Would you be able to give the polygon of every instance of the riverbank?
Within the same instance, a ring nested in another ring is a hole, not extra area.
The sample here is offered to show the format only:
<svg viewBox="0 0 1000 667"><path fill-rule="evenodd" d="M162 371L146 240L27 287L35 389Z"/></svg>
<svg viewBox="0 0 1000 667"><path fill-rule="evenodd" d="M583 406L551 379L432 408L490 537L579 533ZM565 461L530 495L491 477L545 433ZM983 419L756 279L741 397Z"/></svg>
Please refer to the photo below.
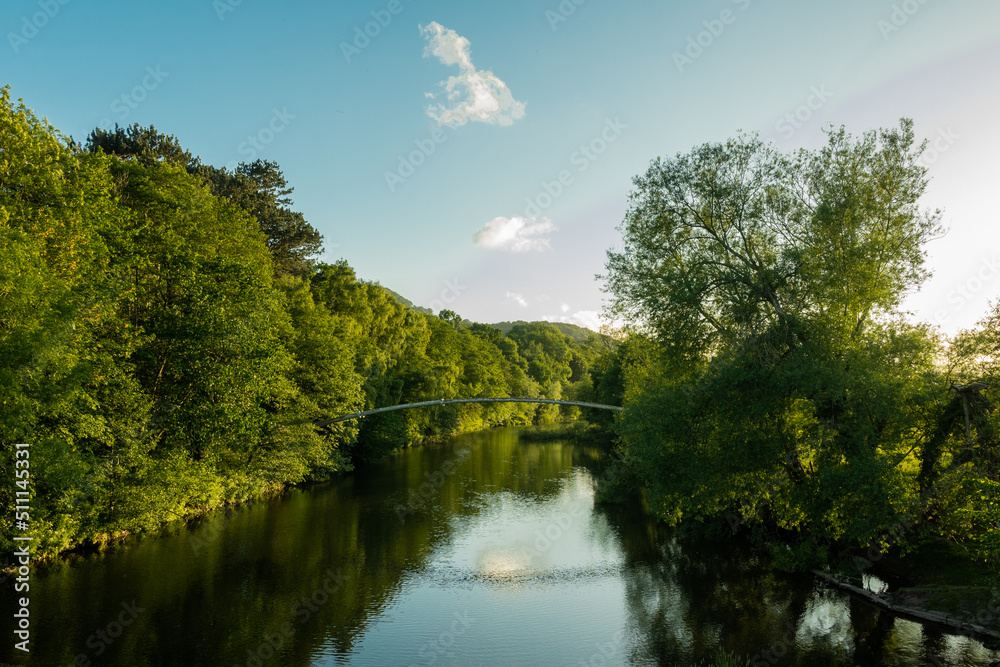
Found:
<svg viewBox="0 0 1000 667"><path fill-rule="evenodd" d="M892 552L875 565L873 573L893 583L892 588L871 601L904 615L915 616L958 632L1000 644L1000 593L997 589L998 575L987 564L974 560L954 544L942 540L935 542L926 542L905 556Z"/></svg>
<svg viewBox="0 0 1000 667"><path fill-rule="evenodd" d="M875 562L865 561L864 572L890 583L886 592L866 589L856 565L859 559L851 559L849 554L812 565L799 564L788 567L778 566L765 556L773 551L767 548L766 543L756 542L756 548L774 570L798 571L819 565L822 569L812 569L811 573L831 585L866 601L894 615L907 618L954 633L972 637L1000 650L1000 576L985 563L978 561L955 544L943 541L922 543L902 556L897 549L885 554L878 553ZM598 498L607 503L624 507L638 505L649 511L641 491L636 485L610 483L606 488L598 490ZM682 524L681 528L690 533L705 534L726 539L740 528L728 516L721 528L713 523ZM608 475L606 479L614 480L616 475Z"/></svg>
<svg viewBox="0 0 1000 667"><path fill-rule="evenodd" d="M570 440L577 444L610 448L614 442L614 435L606 429L582 420L576 420L549 424L528 426L519 431L519 439L528 442L545 442L561 440Z"/></svg>
<svg viewBox="0 0 1000 667"><path fill-rule="evenodd" d="M925 623L930 623L951 633L960 634L1000 647L1000 632L974 622L981 619L985 622L996 618L992 607L983 608L972 599L963 596L984 594L991 595L990 588L946 586L929 586L904 588L885 594L876 593L822 571L814 570L813 574L835 587L890 612L894 615ZM941 605L943 601L959 602L959 609L951 613L933 608Z"/></svg>

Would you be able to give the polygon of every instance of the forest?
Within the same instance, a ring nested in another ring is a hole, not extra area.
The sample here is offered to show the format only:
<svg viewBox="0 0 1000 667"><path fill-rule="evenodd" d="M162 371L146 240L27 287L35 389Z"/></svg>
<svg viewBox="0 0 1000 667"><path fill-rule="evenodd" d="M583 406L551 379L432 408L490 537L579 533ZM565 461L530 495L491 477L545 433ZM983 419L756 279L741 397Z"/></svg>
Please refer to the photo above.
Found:
<svg viewBox="0 0 1000 667"><path fill-rule="evenodd" d="M976 328L948 337L908 316L901 303L927 279L926 244L943 233L941 212L920 206L929 180L911 122L857 136L832 127L822 148L784 153L748 134L655 161L635 180L618 250L609 251L605 280L612 316L624 325L614 339L538 322L472 323L453 311L430 312L357 275L347 262L322 263L322 235L293 208L292 190L277 164L259 159L230 171L202 163L171 136L141 125L93 131L81 146L2 90L0 111L0 424L4 507L14 506L14 443L31 442L33 493L31 523L36 554L47 558L73 547L100 544L305 482L325 480L430 438L496 426L540 424L583 416L614 437L610 468L598 490L602 501L638 503L670 525L741 531L769 550L778 568L800 570L836 565L862 572L889 553L906 554L934 545L1000 572L1000 412L989 397L1000 381L1000 302L993 305ZM362 421L315 426L324 418L371 408L442 398L504 396L586 400L626 407L616 415L521 404L462 405L382 414ZM3 549L11 548L12 513L3 514Z"/></svg>
<svg viewBox="0 0 1000 667"><path fill-rule="evenodd" d="M276 163L256 159L231 171L204 164L171 136L140 125L93 131L82 145L63 135L3 89L0 99L0 434L3 449L1 505L14 507L14 443L31 444L30 532L35 558L43 559L79 546L98 545L222 506L275 493L291 485L325 479L382 458L397 448L435 437L501 425L544 423L579 415L575 408L518 404L462 405L378 415L364 420L317 427L314 421L365 409L440 398L503 397L587 398L591 391L589 368L610 343L597 335L576 341L546 323L519 323L504 329L465 321L455 312L411 308L380 284L359 279L347 262L322 263L322 235L293 208L292 190ZM14 512L4 512L1 549L12 550Z"/></svg>

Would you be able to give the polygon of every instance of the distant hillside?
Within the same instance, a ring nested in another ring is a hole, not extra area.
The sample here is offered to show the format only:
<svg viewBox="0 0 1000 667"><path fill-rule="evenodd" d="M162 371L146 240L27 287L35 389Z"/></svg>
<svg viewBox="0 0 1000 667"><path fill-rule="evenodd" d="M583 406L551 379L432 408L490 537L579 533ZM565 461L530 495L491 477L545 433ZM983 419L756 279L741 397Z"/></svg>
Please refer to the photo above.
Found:
<svg viewBox="0 0 1000 667"><path fill-rule="evenodd" d="M607 336L581 326L568 323L543 321L554 326L564 335L577 343L583 343L592 337L603 339ZM381 286L401 304L406 307L425 314L431 315L435 314L431 309L414 305L412 302L389 288ZM505 335L517 324L528 324L528 322L520 321L495 323L490 325L498 329ZM474 323L463 319L463 323L468 326Z"/></svg>
<svg viewBox="0 0 1000 667"><path fill-rule="evenodd" d="M584 327L568 323L543 321L543 323L552 325L567 337L578 343L583 343L592 337L605 338L603 334L598 333ZM496 323L489 325L501 330L506 335L516 324L528 324L528 322L520 321L513 322L504 322Z"/></svg>
<svg viewBox="0 0 1000 667"><path fill-rule="evenodd" d="M433 311L429 308L417 306L407 299L389 288L382 286L382 288L392 295L399 303L406 307L421 313L429 315L434 315Z"/></svg>

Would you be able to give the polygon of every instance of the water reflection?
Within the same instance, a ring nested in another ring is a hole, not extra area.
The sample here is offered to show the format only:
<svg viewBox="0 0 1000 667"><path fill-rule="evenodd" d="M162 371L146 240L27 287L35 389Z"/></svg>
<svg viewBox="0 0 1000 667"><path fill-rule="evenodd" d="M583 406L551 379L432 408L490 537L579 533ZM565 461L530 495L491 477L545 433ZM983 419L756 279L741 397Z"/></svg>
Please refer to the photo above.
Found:
<svg viewBox="0 0 1000 667"><path fill-rule="evenodd" d="M854 643L852 633L852 623L850 607L846 599L829 591L822 590L813 592L800 618L796 632L796 640L800 646L817 646L829 652L852 656Z"/></svg>
<svg viewBox="0 0 1000 667"><path fill-rule="evenodd" d="M628 626L637 629L641 645L637 650L634 664L685 664L717 654L720 649L735 652L758 664L793 665L991 665L1000 659L1000 652L987 650L981 643L970 638L950 635L884 613L880 610L823 585L807 575L792 575L773 572L742 545L689 538L682 540L652 522L635 520L624 513L614 511L614 522L622 538L628 565L624 568L629 612Z"/></svg>
<svg viewBox="0 0 1000 667"><path fill-rule="evenodd" d="M599 476L600 451L561 442L521 444L513 430L499 430L406 451L385 463L340 480L219 514L191 527L178 527L100 554L64 561L32 575L33 665L68 665L82 657L93 665L166 666L448 665L646 665L689 664L727 650L779 665L922 665L934 660L951 665L986 665L1000 657L967 638L946 635L888 615L816 583L811 577L776 574L741 544L678 537L633 509L594 508L594 479ZM133 623L98 653L93 637L132 601L143 609ZM21 665L6 643L0 647L0 661ZM5 589L0 614L11 617L13 594Z"/></svg>

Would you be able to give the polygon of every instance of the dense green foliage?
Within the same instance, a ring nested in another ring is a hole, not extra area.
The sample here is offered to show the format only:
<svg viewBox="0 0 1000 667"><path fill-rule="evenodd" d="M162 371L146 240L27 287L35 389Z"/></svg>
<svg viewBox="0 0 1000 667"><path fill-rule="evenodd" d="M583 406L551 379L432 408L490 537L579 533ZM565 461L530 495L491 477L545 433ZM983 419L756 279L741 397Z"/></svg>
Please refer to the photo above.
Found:
<svg viewBox="0 0 1000 667"><path fill-rule="evenodd" d="M589 386L588 366L598 347L578 344L547 324L527 324L506 336L492 326L469 325L452 312L438 317L406 307L380 285L359 280L347 263L318 264L321 236L292 206L291 190L277 165L263 161L239 165L235 173L201 164L172 137L142 127L93 132L84 148L73 144L22 104L13 104L6 88L0 95L0 464L2 506L13 507L15 443L30 443L33 495L30 526L37 555L46 556L77 545L154 528L166 520L268 493L298 482L320 479L429 437L497 425L550 421L560 415L555 408L521 404L453 406L388 414L358 424L313 425L322 418L373 407L447 397L560 397ZM3 548L11 547L12 511L1 518Z"/></svg>
<svg viewBox="0 0 1000 667"><path fill-rule="evenodd" d="M609 343L611 338L605 334L598 334L589 329L574 324L563 322L552 322L551 324L567 337L580 344L591 344L600 342ZM516 326L520 325L531 324L520 320L518 321L507 321L495 323L491 325L501 330L505 334Z"/></svg>
<svg viewBox="0 0 1000 667"><path fill-rule="evenodd" d="M275 274L291 273L302 277L308 276L313 266L312 258L320 252L323 238L304 218L302 214L291 210L290 188L277 163L261 160L239 164L234 172L202 164L200 160L184 149L176 138L159 132L153 126L146 128L135 124L127 129L116 125L114 130L95 129L88 137L86 148L92 152L99 152L148 165L158 162L166 162L177 165L202 178L214 195L226 198L252 215L263 233L274 264Z"/></svg>
<svg viewBox="0 0 1000 667"><path fill-rule="evenodd" d="M907 548L929 539L954 539L979 560L1000 559L1000 471L995 409L981 392L996 386L1000 351L1000 310L995 309L979 330L962 334L949 346L928 326L910 324L899 310L901 300L925 279L924 244L939 232L940 212L922 210L918 203L928 181L909 120L896 128L852 137L842 129L830 131L824 148L782 155L752 136L701 146L684 155L654 161L645 175L638 177L622 229L625 247L609 254L607 279L615 314L629 323L630 341L594 367L595 385L613 402L616 390L624 393L626 410L616 425L627 470L614 479L635 483L655 512L671 523L728 519L729 526L746 525L775 546L779 564L802 568L828 562L833 555L874 560L893 546Z"/></svg>

